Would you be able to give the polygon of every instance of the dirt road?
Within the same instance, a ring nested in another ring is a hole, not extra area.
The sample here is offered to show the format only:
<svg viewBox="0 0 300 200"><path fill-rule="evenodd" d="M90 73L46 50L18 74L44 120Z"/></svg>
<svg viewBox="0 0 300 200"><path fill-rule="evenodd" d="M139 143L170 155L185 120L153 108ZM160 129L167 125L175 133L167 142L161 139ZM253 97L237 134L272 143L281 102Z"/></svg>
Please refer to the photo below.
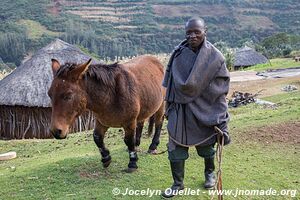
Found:
<svg viewBox="0 0 300 200"><path fill-rule="evenodd" d="M259 98L273 95L282 93L286 92L281 90L284 86L289 85L295 85L300 91L300 68L296 70L283 70L280 72L268 72L270 76L265 77L256 75L256 72L252 71L245 71L231 72L231 76L230 91L228 97L229 99L231 96L233 91L248 92L254 94L262 90L263 90L258 97ZM279 74L284 78L278 78Z"/></svg>
<svg viewBox="0 0 300 200"><path fill-rule="evenodd" d="M231 77L231 82L249 81L254 80L268 79L279 78L285 78L289 77L300 76L300 67L298 67L294 68L280 69L266 71L264 72L260 72L258 73L254 71L240 71L232 72L230 73Z"/></svg>

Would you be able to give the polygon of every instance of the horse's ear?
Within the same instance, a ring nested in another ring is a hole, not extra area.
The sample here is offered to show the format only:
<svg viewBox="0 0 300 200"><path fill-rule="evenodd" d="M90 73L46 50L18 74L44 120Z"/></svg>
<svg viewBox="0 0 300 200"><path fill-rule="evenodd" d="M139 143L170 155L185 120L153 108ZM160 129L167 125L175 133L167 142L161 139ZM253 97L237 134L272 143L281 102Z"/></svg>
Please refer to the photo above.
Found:
<svg viewBox="0 0 300 200"><path fill-rule="evenodd" d="M73 75L74 75L76 79L82 79L83 76L88 69L92 61L91 57L86 63L80 65L75 69L73 71Z"/></svg>
<svg viewBox="0 0 300 200"><path fill-rule="evenodd" d="M52 65L53 76L55 76L55 74L56 74L60 67L60 65L59 61L58 61L55 59L51 59Z"/></svg>

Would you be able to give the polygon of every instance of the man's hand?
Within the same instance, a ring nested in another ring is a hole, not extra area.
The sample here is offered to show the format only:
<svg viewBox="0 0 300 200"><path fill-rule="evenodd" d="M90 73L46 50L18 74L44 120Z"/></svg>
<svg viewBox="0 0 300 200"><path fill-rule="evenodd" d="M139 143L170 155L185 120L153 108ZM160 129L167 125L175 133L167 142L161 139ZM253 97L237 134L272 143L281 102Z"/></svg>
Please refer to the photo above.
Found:
<svg viewBox="0 0 300 200"><path fill-rule="evenodd" d="M230 144L231 143L231 139L227 132L223 132L224 142L224 146Z"/></svg>
<svg viewBox="0 0 300 200"><path fill-rule="evenodd" d="M224 137L224 146L230 144L231 143L231 139L227 131L222 131L218 126L214 126L215 130L221 137L221 138Z"/></svg>

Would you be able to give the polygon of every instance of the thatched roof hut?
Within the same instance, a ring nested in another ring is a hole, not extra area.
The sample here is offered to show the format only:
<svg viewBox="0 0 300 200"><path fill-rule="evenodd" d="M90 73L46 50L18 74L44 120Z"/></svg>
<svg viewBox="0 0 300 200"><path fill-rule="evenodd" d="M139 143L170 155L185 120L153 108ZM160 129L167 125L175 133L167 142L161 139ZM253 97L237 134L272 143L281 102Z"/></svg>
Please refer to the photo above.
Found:
<svg viewBox="0 0 300 200"><path fill-rule="evenodd" d="M91 57L83 53L79 48L78 48L58 39L57 39L40 50L17 68L10 74L0 81L0 138L12 139L31 138L47 138L52 137L48 131L51 117L51 103L47 93L53 79L53 76L51 66L51 59L54 58L58 60L62 63L68 62L81 63L86 61ZM87 112L76 120L71 129L72 132L82 131L92 128L93 124L93 117L91 113ZM93 62L97 62L95 59Z"/></svg>
<svg viewBox="0 0 300 200"><path fill-rule="evenodd" d="M235 54L234 57L234 69L237 69L241 67L247 67L252 66L254 65L268 62L268 59L264 56L253 49L248 47L243 47L245 48L238 49Z"/></svg>

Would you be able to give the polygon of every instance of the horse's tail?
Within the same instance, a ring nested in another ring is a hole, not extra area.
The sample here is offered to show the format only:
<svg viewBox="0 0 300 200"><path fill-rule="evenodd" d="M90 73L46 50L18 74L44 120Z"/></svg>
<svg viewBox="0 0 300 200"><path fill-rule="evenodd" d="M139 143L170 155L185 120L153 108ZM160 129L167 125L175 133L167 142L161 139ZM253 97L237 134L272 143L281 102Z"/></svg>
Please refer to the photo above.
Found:
<svg viewBox="0 0 300 200"><path fill-rule="evenodd" d="M149 118L148 123L148 137L150 137L152 135L153 131L154 124L155 120L155 116L153 115Z"/></svg>

